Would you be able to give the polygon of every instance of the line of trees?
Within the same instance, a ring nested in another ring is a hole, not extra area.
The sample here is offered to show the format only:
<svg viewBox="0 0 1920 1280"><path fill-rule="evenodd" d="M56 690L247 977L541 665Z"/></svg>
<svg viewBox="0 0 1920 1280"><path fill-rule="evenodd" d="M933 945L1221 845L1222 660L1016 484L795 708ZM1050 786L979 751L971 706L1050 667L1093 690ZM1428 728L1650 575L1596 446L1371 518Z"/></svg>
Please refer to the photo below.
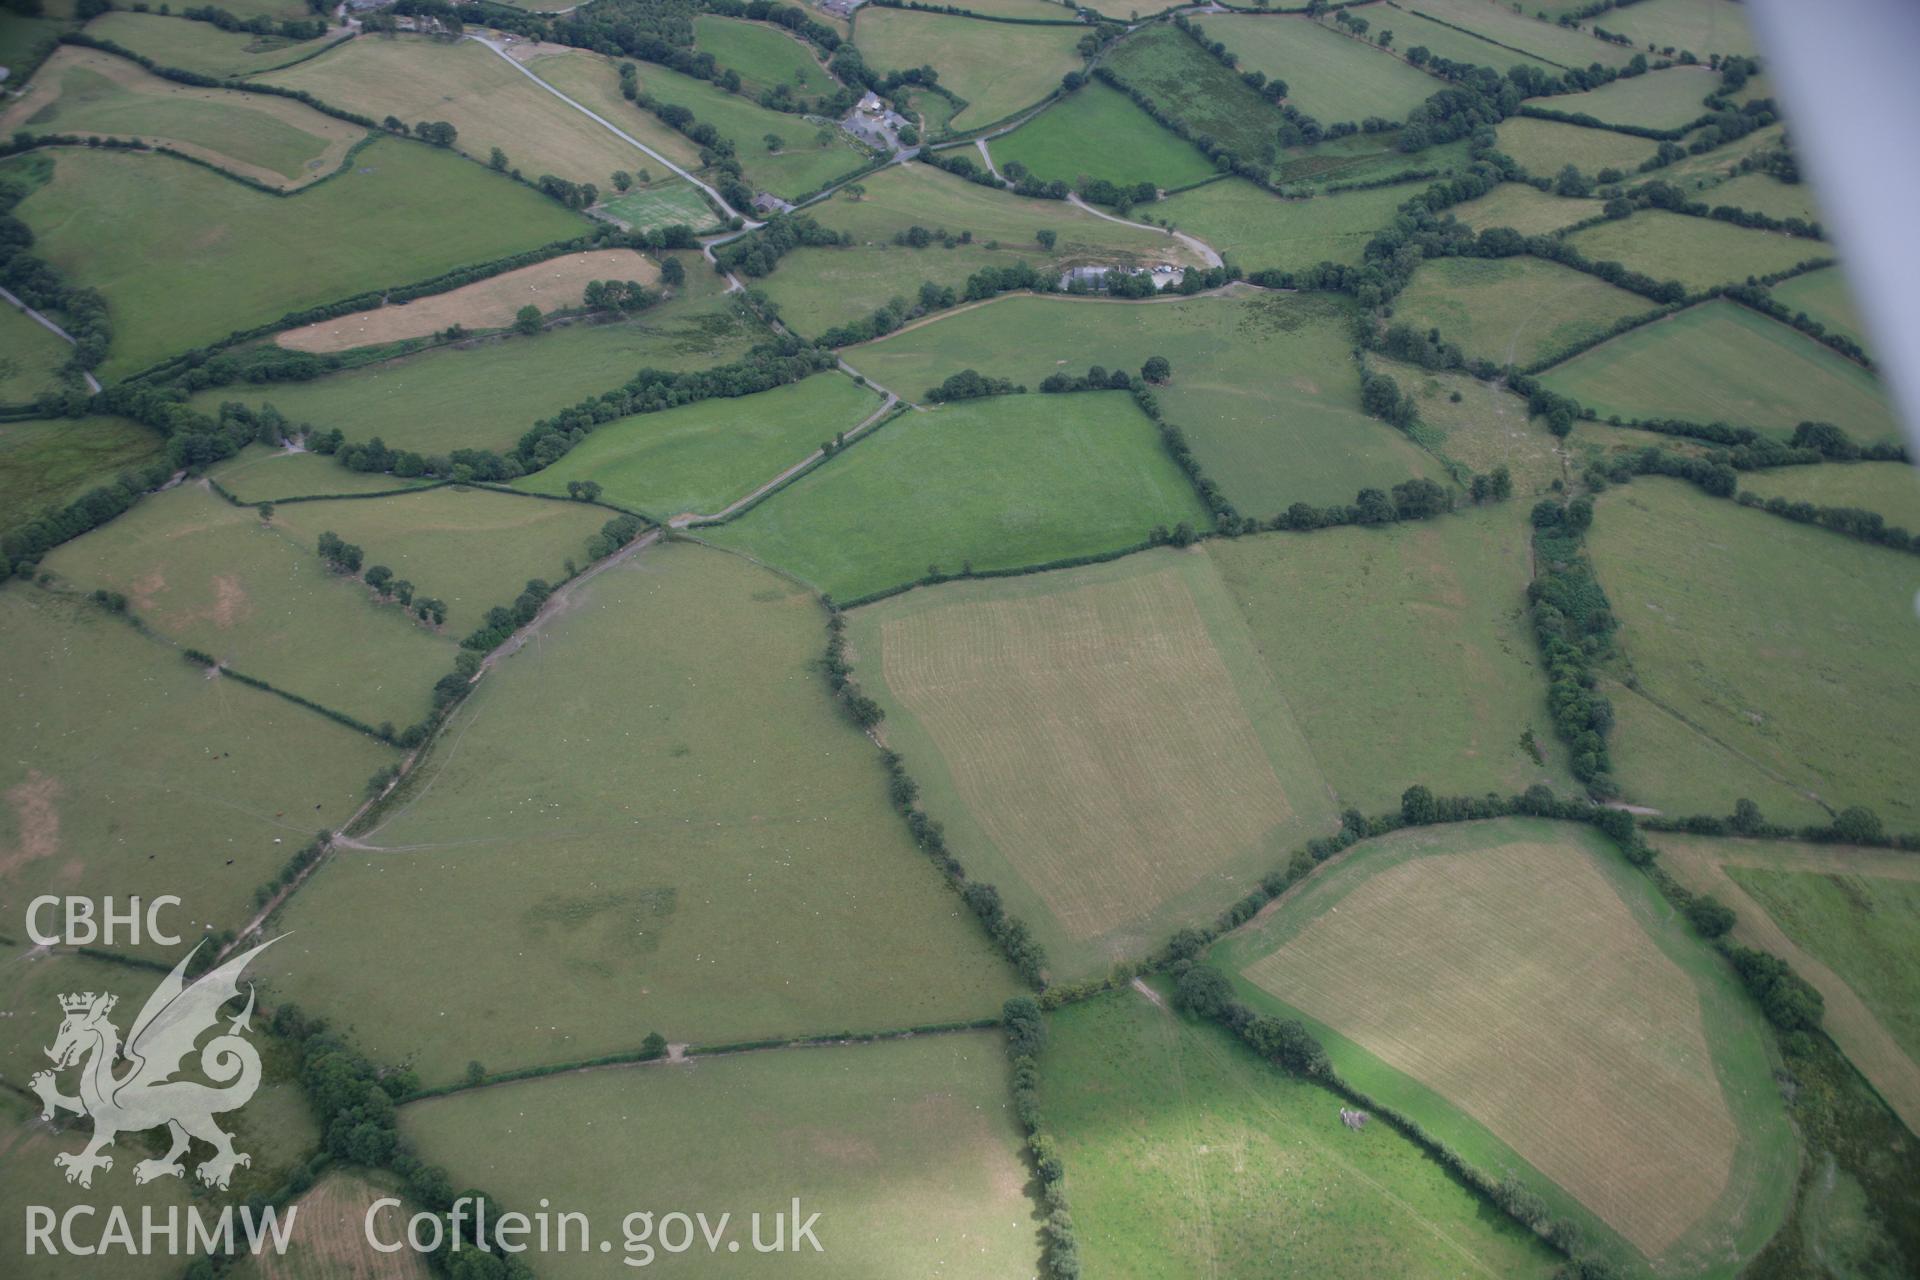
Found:
<svg viewBox="0 0 1920 1280"><path fill-rule="evenodd" d="M27 224L13 213L33 188L20 174L0 175L0 284L34 310L62 312L67 333L75 340L67 365L74 372L96 368L104 359L113 336L106 299L97 290L71 285L53 265L31 253L35 237Z"/></svg>
<svg viewBox="0 0 1920 1280"><path fill-rule="evenodd" d="M1047 955L1023 922L1006 911L995 885L969 878L964 867L946 844L943 825L926 814L917 802L921 791L898 753L882 747L881 759L888 778L888 800L901 815L916 845L933 860L1016 970L1035 988L1044 982ZM828 599L827 644L822 666L831 690L854 723L868 732L884 718L884 711L853 679L851 666L846 657L845 624L841 613Z"/></svg>
<svg viewBox="0 0 1920 1280"><path fill-rule="evenodd" d="M949 376L940 384L927 390L926 399L934 404L1012 394L1025 394L1027 387L1014 385L1010 380L992 378L970 368Z"/></svg>
<svg viewBox="0 0 1920 1280"><path fill-rule="evenodd" d="M1611 650L1616 618L1586 556L1582 538L1592 519L1592 498L1583 497L1567 503L1544 499L1533 508L1532 519L1536 574L1527 591L1531 618L1548 679L1548 705L1558 734L1569 749L1571 771L1597 799L1610 799L1618 794L1606 741L1615 722L1611 702L1598 691L1598 664Z"/></svg>
<svg viewBox="0 0 1920 1280"><path fill-rule="evenodd" d="M1042 1206L1048 1214L1041 1232L1045 1241L1045 1274L1055 1280L1077 1280L1083 1272L1065 1184L1065 1168L1055 1139L1046 1131L1041 1103L1038 1059L1047 1042L1048 1028L1039 1003L1029 996L1015 996L1004 1003L1001 1020L1010 1066L1014 1112L1026 1135L1027 1156L1041 1188Z"/></svg>

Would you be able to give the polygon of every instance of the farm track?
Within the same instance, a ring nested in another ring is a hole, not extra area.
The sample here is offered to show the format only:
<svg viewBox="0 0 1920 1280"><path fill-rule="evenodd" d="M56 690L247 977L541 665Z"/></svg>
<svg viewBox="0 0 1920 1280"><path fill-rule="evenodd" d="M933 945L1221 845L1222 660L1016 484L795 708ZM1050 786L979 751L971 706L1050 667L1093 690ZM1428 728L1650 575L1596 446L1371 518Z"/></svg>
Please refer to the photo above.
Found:
<svg viewBox="0 0 1920 1280"><path fill-rule="evenodd" d="M69 344L77 346L76 340L55 322L30 306L8 290L0 287L0 298ZM83 370L82 375L91 393L98 394L102 391L102 386L90 370Z"/></svg>
<svg viewBox="0 0 1920 1280"><path fill-rule="evenodd" d="M1153 231L1168 235L1201 255L1208 267L1217 268L1223 266L1223 259L1211 246L1191 235L1152 224L1135 222L1102 211L1083 200L1077 193L1068 193L1067 201L1086 212L1104 220L1128 227Z"/></svg>

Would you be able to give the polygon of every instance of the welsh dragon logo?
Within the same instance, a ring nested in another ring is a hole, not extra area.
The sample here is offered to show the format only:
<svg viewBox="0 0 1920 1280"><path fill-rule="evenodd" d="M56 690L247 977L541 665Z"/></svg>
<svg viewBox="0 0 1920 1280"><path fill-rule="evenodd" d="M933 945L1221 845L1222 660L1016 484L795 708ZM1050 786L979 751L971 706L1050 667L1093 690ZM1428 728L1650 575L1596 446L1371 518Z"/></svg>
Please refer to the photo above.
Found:
<svg viewBox="0 0 1920 1280"><path fill-rule="evenodd" d="M218 1027L222 1007L240 995L238 979L245 966L276 938L214 968L189 985L182 978L194 951L182 959L147 999L124 1042L109 1017L119 997L89 992L60 996L64 1018L54 1045L45 1051L56 1066L33 1076L29 1084L42 1101L42 1120L64 1110L91 1118L95 1132L83 1151L53 1157L69 1181L90 1188L95 1169L112 1170L113 1157L102 1153L119 1135L167 1126L172 1144L164 1156L142 1160L133 1167L136 1184L185 1173L180 1159L195 1138L213 1146L215 1154L196 1168L196 1175L206 1185L225 1190L236 1166L250 1166L250 1155L234 1151L232 1137L215 1123L213 1116L236 1110L250 1100L261 1082L261 1062L256 1048L243 1037L254 1008L254 993L249 983L245 1008L199 1050L198 1069L214 1086L175 1078L205 1033ZM77 1097L60 1094L55 1073L80 1066Z"/></svg>

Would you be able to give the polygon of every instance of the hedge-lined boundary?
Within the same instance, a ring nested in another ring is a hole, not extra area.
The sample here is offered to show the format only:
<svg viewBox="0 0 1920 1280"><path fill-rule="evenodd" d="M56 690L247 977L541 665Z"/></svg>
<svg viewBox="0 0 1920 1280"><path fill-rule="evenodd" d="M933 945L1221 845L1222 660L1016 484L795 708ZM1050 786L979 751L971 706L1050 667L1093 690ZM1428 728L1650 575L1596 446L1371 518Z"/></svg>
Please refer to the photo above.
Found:
<svg viewBox="0 0 1920 1280"><path fill-rule="evenodd" d="M1077 18L1044 19L985 14L956 5L937 5L925 3L920 0L865 0L866 7L885 8L1013 25L1087 28L1087 24ZM1113 21L1103 18L1104 23Z"/></svg>
<svg viewBox="0 0 1920 1280"><path fill-rule="evenodd" d="M1423 12L1408 4L1404 11L1426 20L1468 36L1474 40L1494 46L1525 58L1545 63L1562 71L1574 71L1583 69L1571 67L1540 55L1493 39L1481 33Z"/></svg>
<svg viewBox="0 0 1920 1280"><path fill-rule="evenodd" d="M763 503L821 467L847 449L878 432L914 409L907 401L899 400L888 412L856 435L850 436L835 448L821 452L800 468L785 476L763 490L752 495L739 506L718 517L693 521L684 526L688 530L712 528L725 525L744 516Z"/></svg>
<svg viewBox="0 0 1920 1280"><path fill-rule="evenodd" d="M1695 130L1713 122L1715 113L1708 112L1680 127L1660 129L1650 127L1609 123L1585 113L1568 113L1523 102L1515 109L1518 115L1598 130L1613 132L1660 141L1678 141Z"/></svg>
<svg viewBox="0 0 1920 1280"><path fill-rule="evenodd" d="M821 664L832 697L845 711L852 722L880 749L882 764L888 775L888 800L902 818L915 845L932 860L1015 971L1033 988L1043 988L1046 981L1046 954L1024 921L1006 912L996 885L972 878L946 844L943 825L919 807L920 785L907 771L902 756L880 744L873 730L884 718L884 709L859 687L846 655L845 614L823 595L820 602L827 611L827 640Z"/></svg>
<svg viewBox="0 0 1920 1280"><path fill-rule="evenodd" d="M995 1029L1002 1025L999 1018L984 1018L862 1032L847 1031L710 1044L689 1044L683 1049L682 1060L782 1049L820 1048L868 1044L926 1036ZM663 1037L657 1047L643 1042L639 1047L584 1059L484 1073L457 1083L416 1089L395 1101L400 1106L500 1085L601 1068L667 1060L668 1050Z"/></svg>
<svg viewBox="0 0 1920 1280"><path fill-rule="evenodd" d="M44 148L78 148L125 151L162 155L209 170L225 178L265 194L280 197L293 196L339 174L352 165L358 152L371 139L363 138L348 149L339 166L311 182L295 188L276 187L259 179L228 168L206 157L192 154L162 141L149 142L136 138L123 139L117 136L97 134L55 134L37 135L25 130L16 132L0 146L0 156L22 154Z"/></svg>
<svg viewBox="0 0 1920 1280"><path fill-rule="evenodd" d="M277 696L293 704L315 712L348 728L390 745L396 742L391 730L386 733L359 718L278 687L263 679L245 674L196 648L184 648L181 654L188 662L240 683Z"/></svg>
<svg viewBox="0 0 1920 1280"><path fill-rule="evenodd" d="M1530 378L1553 369L1625 333L1714 299L1727 299L1785 325L1825 345L1839 355L1871 371L1876 371L1870 357L1843 335L1828 334L1819 322L1790 313L1766 291L1767 285L1756 286L1738 285L1719 285L1643 313L1624 317L1602 332L1571 343L1552 354L1514 371ZM1807 259L1784 272L1760 279L1772 283L1833 265L1835 260L1830 258Z"/></svg>
<svg viewBox="0 0 1920 1280"><path fill-rule="evenodd" d="M1038 1057L1048 1039L1048 1027L1040 1006L1032 997L1020 996L1009 999L1003 1006L1001 1024L1004 1029L1015 1115L1026 1136L1025 1146L1028 1163L1040 1187L1042 1206L1048 1214L1041 1234L1045 1240L1044 1271L1053 1280L1080 1280L1081 1265L1074 1227L1069 1210L1064 1165L1055 1140L1046 1129L1041 1101Z"/></svg>

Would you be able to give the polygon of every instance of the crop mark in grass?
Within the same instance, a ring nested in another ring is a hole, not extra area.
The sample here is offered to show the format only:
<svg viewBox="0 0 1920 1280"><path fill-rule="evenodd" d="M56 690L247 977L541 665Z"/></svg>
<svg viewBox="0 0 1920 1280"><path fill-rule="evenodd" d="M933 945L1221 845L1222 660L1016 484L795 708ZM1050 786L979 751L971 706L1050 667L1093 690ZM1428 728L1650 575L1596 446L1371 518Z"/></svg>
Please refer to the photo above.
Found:
<svg viewBox="0 0 1920 1280"><path fill-rule="evenodd" d="M967 805L1074 939L1102 935L1192 887L1200 861L1251 845L1294 813L1183 575L1170 569L1050 596L1005 598L927 609L884 621L880 662L886 686L927 726Z"/></svg>

